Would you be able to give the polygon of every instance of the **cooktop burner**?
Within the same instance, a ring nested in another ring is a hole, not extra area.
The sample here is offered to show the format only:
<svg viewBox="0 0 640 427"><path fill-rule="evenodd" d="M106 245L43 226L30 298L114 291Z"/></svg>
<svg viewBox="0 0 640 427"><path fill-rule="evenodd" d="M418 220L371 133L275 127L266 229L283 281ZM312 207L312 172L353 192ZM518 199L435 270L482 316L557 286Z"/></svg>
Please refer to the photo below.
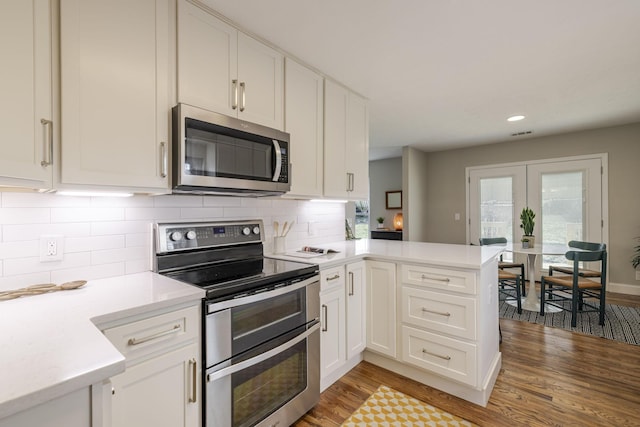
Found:
<svg viewBox="0 0 640 427"><path fill-rule="evenodd" d="M228 299L264 291L300 281L317 274L319 270L317 265L264 257L262 240L263 232L262 220L227 223L218 222L157 224L155 228L156 238L156 272L170 277L203 288L207 290L207 299Z"/></svg>

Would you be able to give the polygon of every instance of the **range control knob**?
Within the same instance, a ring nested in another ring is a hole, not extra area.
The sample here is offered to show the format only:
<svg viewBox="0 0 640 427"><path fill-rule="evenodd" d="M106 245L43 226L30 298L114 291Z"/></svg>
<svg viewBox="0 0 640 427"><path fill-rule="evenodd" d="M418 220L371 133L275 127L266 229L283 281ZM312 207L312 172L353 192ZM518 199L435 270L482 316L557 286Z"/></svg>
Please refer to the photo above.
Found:
<svg viewBox="0 0 640 427"><path fill-rule="evenodd" d="M191 230L187 232L185 236L187 240L192 240L196 238L196 232L192 230Z"/></svg>
<svg viewBox="0 0 640 427"><path fill-rule="evenodd" d="M253 234L258 235L260 234L260 227L258 226L254 226L253 230Z"/></svg>
<svg viewBox="0 0 640 427"><path fill-rule="evenodd" d="M183 236L181 232L177 231L173 231L169 236L172 241L179 241L181 240Z"/></svg>
<svg viewBox="0 0 640 427"><path fill-rule="evenodd" d="M250 234L251 232L250 228L248 227L244 227L242 230L242 234L246 236Z"/></svg>

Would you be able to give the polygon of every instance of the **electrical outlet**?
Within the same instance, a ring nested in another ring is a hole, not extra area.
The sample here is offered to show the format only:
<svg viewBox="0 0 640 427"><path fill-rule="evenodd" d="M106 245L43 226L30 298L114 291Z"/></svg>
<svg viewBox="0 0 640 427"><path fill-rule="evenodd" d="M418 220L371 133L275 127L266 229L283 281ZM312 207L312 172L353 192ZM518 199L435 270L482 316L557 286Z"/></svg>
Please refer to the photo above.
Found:
<svg viewBox="0 0 640 427"><path fill-rule="evenodd" d="M41 235L40 238L40 243L39 247L40 251L40 261L43 262L58 261L63 259L63 242L64 237L60 235Z"/></svg>

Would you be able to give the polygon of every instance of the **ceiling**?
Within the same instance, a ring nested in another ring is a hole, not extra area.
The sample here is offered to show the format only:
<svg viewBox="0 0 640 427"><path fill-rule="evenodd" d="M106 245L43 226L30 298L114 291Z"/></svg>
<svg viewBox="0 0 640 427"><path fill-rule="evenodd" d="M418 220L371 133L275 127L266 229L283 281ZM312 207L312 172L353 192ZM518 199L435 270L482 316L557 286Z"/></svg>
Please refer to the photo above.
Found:
<svg viewBox="0 0 640 427"><path fill-rule="evenodd" d="M426 152L590 129L640 121L640 0L483 0L202 0L212 8L247 30L277 46L369 99L370 111L370 159L400 156L402 146L412 146ZM515 114L526 115L525 120L507 123L506 118ZM512 133L533 132L515 138Z"/></svg>

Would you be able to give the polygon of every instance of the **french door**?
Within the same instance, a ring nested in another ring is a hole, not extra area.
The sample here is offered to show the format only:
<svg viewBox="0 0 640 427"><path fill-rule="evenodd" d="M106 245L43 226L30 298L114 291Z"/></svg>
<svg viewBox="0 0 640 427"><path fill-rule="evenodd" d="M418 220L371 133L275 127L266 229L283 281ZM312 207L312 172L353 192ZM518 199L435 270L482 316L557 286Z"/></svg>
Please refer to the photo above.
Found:
<svg viewBox="0 0 640 427"><path fill-rule="evenodd" d="M606 178L606 154L585 158L569 158L474 168L467 168L468 198L468 243L477 244L480 237L506 237L509 242L519 243L522 235L519 216L522 208L528 206L536 213L534 233L537 242L566 244L571 240L581 240L595 242L605 242L606 188L602 183ZM566 263L564 256L543 256L539 268L545 268L552 263Z"/></svg>

